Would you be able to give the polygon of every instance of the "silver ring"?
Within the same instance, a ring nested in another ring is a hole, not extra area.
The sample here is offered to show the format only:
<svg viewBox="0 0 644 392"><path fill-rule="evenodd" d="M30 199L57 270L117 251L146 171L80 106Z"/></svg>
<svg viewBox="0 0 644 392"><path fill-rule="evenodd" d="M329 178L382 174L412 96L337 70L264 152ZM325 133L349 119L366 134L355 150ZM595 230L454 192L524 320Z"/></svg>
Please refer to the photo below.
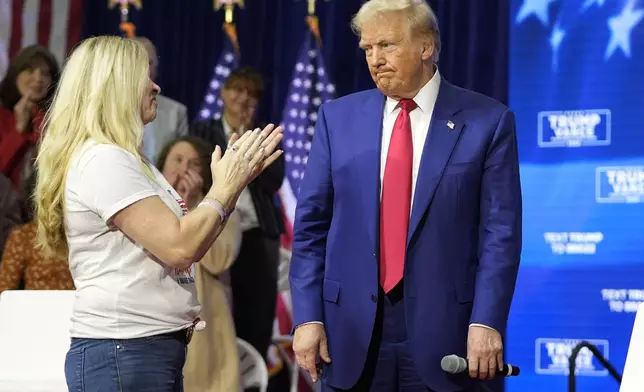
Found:
<svg viewBox="0 0 644 392"><path fill-rule="evenodd" d="M237 145L233 145L232 147L231 145L231 150L234 152L238 151L239 147Z"/></svg>

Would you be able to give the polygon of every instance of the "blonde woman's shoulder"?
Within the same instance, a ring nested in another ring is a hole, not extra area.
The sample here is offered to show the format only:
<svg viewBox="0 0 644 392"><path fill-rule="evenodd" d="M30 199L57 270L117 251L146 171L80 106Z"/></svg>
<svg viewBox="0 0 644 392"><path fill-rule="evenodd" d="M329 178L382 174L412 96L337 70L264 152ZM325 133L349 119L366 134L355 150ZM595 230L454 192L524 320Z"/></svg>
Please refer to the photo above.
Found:
<svg viewBox="0 0 644 392"><path fill-rule="evenodd" d="M89 164L105 164L107 165L116 163L137 164L136 157L125 149L113 144L99 143L90 139L82 145L72 159L70 163L70 167L75 167L80 170L84 168Z"/></svg>

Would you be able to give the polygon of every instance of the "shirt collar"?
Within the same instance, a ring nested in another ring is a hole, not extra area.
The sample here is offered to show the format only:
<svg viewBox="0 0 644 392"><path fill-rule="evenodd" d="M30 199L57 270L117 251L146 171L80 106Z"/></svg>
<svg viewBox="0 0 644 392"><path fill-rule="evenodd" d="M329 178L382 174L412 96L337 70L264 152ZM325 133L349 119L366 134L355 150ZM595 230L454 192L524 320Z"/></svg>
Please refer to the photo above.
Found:
<svg viewBox="0 0 644 392"><path fill-rule="evenodd" d="M233 132L232 128L225 119L223 115L223 113L221 118L224 131L224 132L227 137L231 137Z"/></svg>
<svg viewBox="0 0 644 392"><path fill-rule="evenodd" d="M224 131L224 132L228 138L230 138L234 132L233 127L227 122L225 118L222 113L221 119ZM241 132L240 133L241 136L243 133L245 128L246 127L242 125L240 128Z"/></svg>
<svg viewBox="0 0 644 392"><path fill-rule="evenodd" d="M419 91L413 99L422 112L428 113L432 111L437 99L441 78L438 68L436 68L434 75ZM388 97L385 104L385 116L390 115L397 108L398 100Z"/></svg>

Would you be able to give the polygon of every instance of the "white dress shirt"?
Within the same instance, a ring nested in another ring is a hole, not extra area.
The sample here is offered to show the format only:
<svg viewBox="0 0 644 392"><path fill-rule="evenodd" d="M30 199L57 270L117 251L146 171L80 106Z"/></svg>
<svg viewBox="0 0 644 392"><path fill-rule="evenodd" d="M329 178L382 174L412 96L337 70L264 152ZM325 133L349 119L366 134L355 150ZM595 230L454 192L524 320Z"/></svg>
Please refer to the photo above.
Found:
<svg viewBox="0 0 644 392"><path fill-rule="evenodd" d="M440 75L437 69L433 77L424 85L413 99L418 107L409 113L410 116L413 148L412 183L412 192L411 197L413 201L418 174L424 146L429 130L430 124L440 85L441 79ZM380 171L381 189L381 197L382 195L382 182L384 178L388 150L396 120L401 110L398 104L398 100L388 97L385 104L383 119L382 142Z"/></svg>
<svg viewBox="0 0 644 392"><path fill-rule="evenodd" d="M242 232L243 232L260 227L251 194L247 187L241 192L241 193L237 202L236 207L240 217L240 227ZM233 133L233 129L222 116L222 121L224 132L229 139Z"/></svg>

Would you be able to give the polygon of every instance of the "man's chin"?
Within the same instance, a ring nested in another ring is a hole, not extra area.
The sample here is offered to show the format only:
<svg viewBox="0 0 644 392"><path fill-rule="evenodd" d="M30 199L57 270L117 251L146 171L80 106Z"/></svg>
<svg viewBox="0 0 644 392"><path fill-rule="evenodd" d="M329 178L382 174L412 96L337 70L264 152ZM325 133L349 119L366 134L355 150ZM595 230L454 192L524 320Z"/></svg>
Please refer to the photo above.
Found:
<svg viewBox="0 0 644 392"><path fill-rule="evenodd" d="M394 91L393 92L392 86L390 82L390 80L385 80L381 79L376 82L376 84L377 88L384 94L388 96L392 95Z"/></svg>

